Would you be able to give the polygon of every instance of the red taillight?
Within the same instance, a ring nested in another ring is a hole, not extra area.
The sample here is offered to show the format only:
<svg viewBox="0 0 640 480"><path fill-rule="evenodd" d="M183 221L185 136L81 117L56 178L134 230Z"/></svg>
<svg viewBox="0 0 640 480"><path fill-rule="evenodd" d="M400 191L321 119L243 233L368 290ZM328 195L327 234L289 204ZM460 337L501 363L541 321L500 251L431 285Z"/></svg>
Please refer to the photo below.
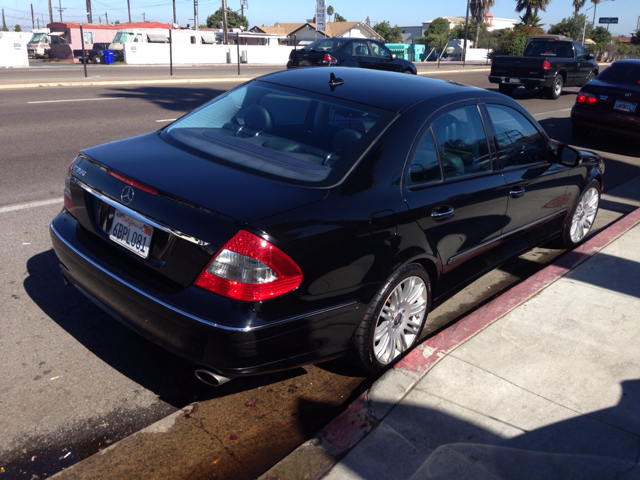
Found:
<svg viewBox="0 0 640 480"><path fill-rule="evenodd" d="M75 158L69 166L67 175L65 179L64 200L64 207L72 216L77 218L76 215L75 209L71 195L71 190L70 192L71 184L71 176L72 168L75 162Z"/></svg>
<svg viewBox="0 0 640 480"><path fill-rule="evenodd" d="M544 60L543 63L542 68L545 70L549 70L551 67L550 62L548 60Z"/></svg>
<svg viewBox="0 0 640 480"><path fill-rule="evenodd" d="M337 59L332 56L328 54L325 54L323 58L322 63L329 64L333 63L337 63Z"/></svg>
<svg viewBox="0 0 640 480"><path fill-rule="evenodd" d="M108 174L122 181L127 184L135 187L141 190L154 195L158 195L158 191L154 189L144 185L134 180L128 178L118 173L108 169Z"/></svg>
<svg viewBox="0 0 640 480"><path fill-rule="evenodd" d="M576 98L576 103L590 105L596 105L597 103L597 99L594 95L580 93Z"/></svg>
<svg viewBox="0 0 640 480"><path fill-rule="evenodd" d="M195 281L195 285L218 294L237 300L246 301L259 301L275 297L291 291L298 287L302 280L302 272L294 261L274 245L259 237L246 231L240 231L228 243L224 245Z"/></svg>

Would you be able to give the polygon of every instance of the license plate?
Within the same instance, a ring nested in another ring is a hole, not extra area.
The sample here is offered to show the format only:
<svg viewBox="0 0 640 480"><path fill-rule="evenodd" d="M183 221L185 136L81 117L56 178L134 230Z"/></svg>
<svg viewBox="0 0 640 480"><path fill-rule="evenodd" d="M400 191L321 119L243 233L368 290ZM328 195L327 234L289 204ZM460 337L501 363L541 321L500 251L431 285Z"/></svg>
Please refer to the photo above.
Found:
<svg viewBox="0 0 640 480"><path fill-rule="evenodd" d="M509 83L521 83L520 78L513 77L509 79Z"/></svg>
<svg viewBox="0 0 640 480"><path fill-rule="evenodd" d="M614 105L614 109L615 109L632 113L634 113L637 105L636 103L626 102L619 100L617 100Z"/></svg>
<svg viewBox="0 0 640 480"><path fill-rule="evenodd" d="M150 245L153 233L153 227L116 209L109 238L116 243L144 258L148 257Z"/></svg>

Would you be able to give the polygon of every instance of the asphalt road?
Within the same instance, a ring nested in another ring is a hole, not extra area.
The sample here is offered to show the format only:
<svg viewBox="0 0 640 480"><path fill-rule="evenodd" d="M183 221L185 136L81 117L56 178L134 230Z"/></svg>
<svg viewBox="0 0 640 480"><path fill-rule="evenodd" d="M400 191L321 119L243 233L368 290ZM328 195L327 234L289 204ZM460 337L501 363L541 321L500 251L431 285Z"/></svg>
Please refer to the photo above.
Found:
<svg viewBox="0 0 640 480"><path fill-rule="evenodd" d="M233 83L176 86L80 87L0 91L0 163L4 169L0 179L0 240L2 244L0 268L0 345L2 373L0 380L0 467L5 469L5 478L44 478L194 401L220 419L211 435L228 438L230 430L250 431L255 439L250 448L231 451L221 444L219 455L231 466L228 472L217 472L224 478L254 478L312 435L364 388L367 381L337 362L327 365L306 367L275 375L238 380L216 390L195 381L192 365L156 347L111 319L74 289L64 287L47 232L48 223L61 208L63 181L68 165L80 148L152 131L228 89ZM516 91L515 96L557 140L599 151L607 161L605 184L608 191L640 174L640 160L632 142L596 136L576 144L570 135L569 111L578 90L569 88L558 101L540 99L537 92ZM434 311L430 316L431 331L442 327L546 264L562 251L538 248L485 276ZM486 72L441 73L437 76L487 88ZM618 217L622 210L611 204L598 216L597 229Z"/></svg>

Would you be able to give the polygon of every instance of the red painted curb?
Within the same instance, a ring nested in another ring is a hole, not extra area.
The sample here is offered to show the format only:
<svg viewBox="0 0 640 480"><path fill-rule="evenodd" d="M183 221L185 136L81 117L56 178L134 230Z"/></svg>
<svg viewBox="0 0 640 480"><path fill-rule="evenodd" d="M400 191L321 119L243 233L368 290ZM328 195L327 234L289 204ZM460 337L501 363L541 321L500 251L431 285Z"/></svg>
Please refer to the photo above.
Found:
<svg viewBox="0 0 640 480"><path fill-rule="evenodd" d="M490 302L423 343L408 354L393 367L404 374L418 380L442 358L494 322L596 254L596 253L635 226L640 223L640 207L619 220L574 250L566 253L543 269ZM366 408L366 391L318 435L343 453L357 444L374 426L376 422Z"/></svg>

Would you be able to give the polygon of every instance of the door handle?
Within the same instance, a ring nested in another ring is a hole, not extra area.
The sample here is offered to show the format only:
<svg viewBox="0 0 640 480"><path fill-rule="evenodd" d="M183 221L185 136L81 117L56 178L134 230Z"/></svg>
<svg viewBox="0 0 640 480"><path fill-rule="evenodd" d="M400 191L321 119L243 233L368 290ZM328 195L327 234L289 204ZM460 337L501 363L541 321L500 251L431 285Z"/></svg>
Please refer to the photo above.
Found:
<svg viewBox="0 0 640 480"><path fill-rule="evenodd" d="M525 191L524 187L517 187L510 190L510 196L514 198L519 198L523 196L525 192Z"/></svg>
<svg viewBox="0 0 640 480"><path fill-rule="evenodd" d="M436 220L443 220L451 217L454 213L454 208L449 206L440 206L433 209L431 213L432 218Z"/></svg>

